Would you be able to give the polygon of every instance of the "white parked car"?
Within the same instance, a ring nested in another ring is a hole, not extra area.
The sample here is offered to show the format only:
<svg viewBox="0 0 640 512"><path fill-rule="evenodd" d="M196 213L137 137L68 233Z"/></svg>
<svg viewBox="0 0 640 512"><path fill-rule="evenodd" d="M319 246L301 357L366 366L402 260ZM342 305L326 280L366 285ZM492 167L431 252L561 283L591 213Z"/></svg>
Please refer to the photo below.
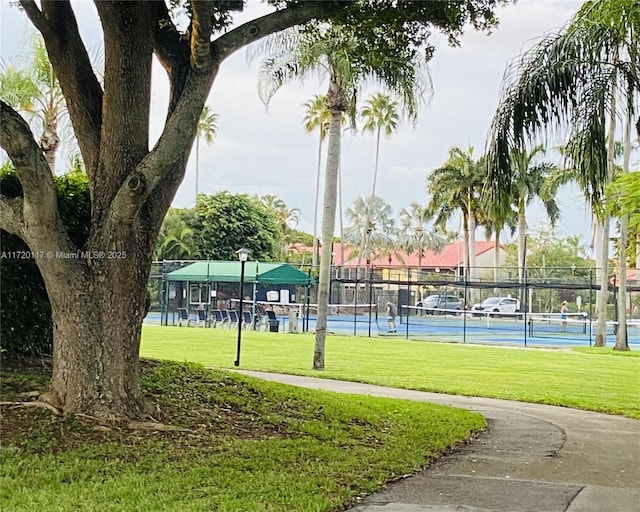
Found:
<svg viewBox="0 0 640 512"><path fill-rule="evenodd" d="M489 297L480 303L473 306L472 311L487 313L514 313L520 311L520 301L517 299L509 297ZM480 316L479 314L474 316Z"/></svg>

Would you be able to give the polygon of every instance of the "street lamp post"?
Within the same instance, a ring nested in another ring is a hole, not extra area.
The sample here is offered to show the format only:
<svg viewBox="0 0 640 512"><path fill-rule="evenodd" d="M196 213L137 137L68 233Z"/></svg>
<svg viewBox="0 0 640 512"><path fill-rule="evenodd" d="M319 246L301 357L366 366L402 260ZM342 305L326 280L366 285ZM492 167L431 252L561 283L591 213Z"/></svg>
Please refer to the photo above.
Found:
<svg viewBox="0 0 640 512"><path fill-rule="evenodd" d="M235 367L239 366L240 362L241 341L243 313L243 295L245 265L248 258L249 250L245 248L241 248L237 252L241 265L240 283L239 292L239 304L238 323L237 352L236 359L234 362Z"/></svg>

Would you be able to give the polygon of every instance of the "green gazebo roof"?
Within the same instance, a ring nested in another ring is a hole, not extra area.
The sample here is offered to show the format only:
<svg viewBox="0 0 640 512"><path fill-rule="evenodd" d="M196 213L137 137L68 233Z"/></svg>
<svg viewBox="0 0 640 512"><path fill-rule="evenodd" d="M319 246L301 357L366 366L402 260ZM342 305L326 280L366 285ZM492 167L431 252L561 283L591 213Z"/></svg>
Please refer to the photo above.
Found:
<svg viewBox="0 0 640 512"><path fill-rule="evenodd" d="M198 261L180 269L168 273L166 278L170 281L213 282L240 283L241 261ZM315 284L314 277L309 281L308 274L297 269L290 264L282 263L269 263L248 261L245 265L245 272L244 281L248 283L271 284L292 284L296 285Z"/></svg>

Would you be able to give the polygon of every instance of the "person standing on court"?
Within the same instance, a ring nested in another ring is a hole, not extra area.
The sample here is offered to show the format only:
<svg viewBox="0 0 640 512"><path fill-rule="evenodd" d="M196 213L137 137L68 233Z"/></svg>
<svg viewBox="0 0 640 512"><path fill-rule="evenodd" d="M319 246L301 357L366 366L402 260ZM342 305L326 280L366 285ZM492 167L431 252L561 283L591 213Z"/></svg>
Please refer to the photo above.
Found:
<svg viewBox="0 0 640 512"><path fill-rule="evenodd" d="M397 315L396 307L390 300L387 304L387 308L386 313L388 323L388 327L390 334L391 332L395 333L396 331L395 318Z"/></svg>
<svg viewBox="0 0 640 512"><path fill-rule="evenodd" d="M568 311L569 312L567 301L563 301L562 303L560 312L561 314L560 316L562 320L561 328L561 332L566 332Z"/></svg>

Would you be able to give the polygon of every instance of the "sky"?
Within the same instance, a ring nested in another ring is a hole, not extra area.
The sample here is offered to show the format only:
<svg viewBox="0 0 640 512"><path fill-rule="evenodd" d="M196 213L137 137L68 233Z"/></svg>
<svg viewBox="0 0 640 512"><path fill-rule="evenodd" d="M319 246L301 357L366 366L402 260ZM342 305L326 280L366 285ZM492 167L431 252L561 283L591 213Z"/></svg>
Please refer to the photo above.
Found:
<svg viewBox="0 0 640 512"><path fill-rule="evenodd" d="M429 67L434 90L431 101L421 107L417 125L403 122L396 134L381 141L377 194L390 204L395 214L415 201L424 205L428 199L425 189L426 176L445 162L450 148L473 146L477 158L483 153L490 124L495 109L506 64L545 33L559 29L580 7L582 0L519 0L517 4L497 9L500 26L489 36L469 29L462 38L460 47L450 47L443 36L435 34L432 41L437 49ZM218 115L218 133L212 145L200 143L199 190L205 194L226 190L233 193L273 194L300 211L299 229L312 233L313 225L318 142L317 134L307 134L303 128L304 102L326 91L327 83L316 78L285 85L273 98L267 108L259 99L257 87L258 63L248 63L245 50L241 50L223 62L206 104ZM368 196L371 192L375 153L375 135L348 132L344 135L342 164L343 210L351 206L358 196ZM561 189L558 199L562 211L556 232L561 236L578 235L586 246L590 240L590 214L577 189L569 185ZM14 60L30 26L24 14L7 2L0 3L0 56L4 62ZM152 107L152 139L157 138L163 128L169 87L162 68L154 65ZM100 27L92 2L74 2L81 33L88 47L95 47ZM177 207L192 207L195 202L195 146L183 183L172 204ZM534 232L545 220L541 205L535 202L528 210L528 224ZM266 6L250 0L238 21L245 21L265 13ZM361 93L362 100L383 89L373 87Z"/></svg>

